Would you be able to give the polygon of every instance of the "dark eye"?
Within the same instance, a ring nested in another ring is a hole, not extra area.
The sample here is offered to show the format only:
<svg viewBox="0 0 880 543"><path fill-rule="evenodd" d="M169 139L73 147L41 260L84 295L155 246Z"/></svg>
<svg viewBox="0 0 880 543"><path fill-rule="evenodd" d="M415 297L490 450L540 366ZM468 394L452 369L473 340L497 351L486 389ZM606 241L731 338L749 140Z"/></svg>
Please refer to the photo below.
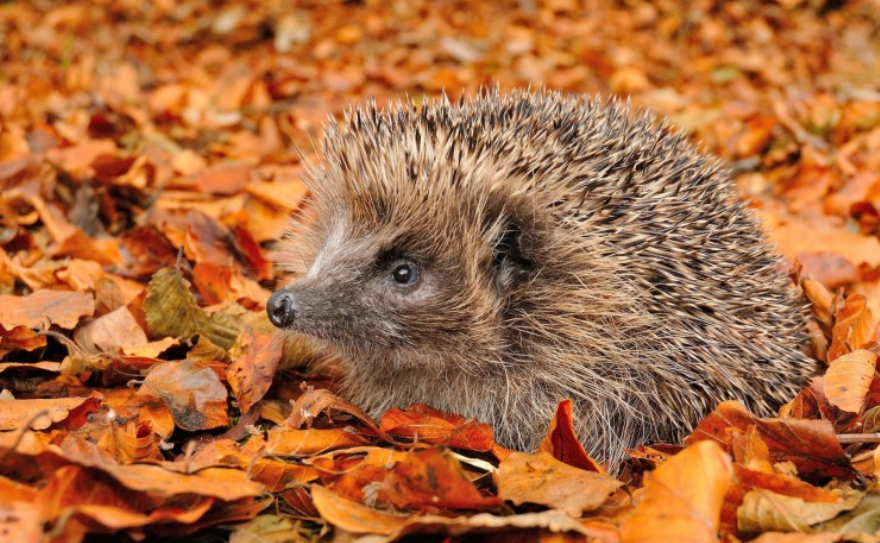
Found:
<svg viewBox="0 0 880 543"><path fill-rule="evenodd" d="M391 276L395 283L402 286L409 286L414 284L418 279L418 268L412 263L397 264L392 270Z"/></svg>

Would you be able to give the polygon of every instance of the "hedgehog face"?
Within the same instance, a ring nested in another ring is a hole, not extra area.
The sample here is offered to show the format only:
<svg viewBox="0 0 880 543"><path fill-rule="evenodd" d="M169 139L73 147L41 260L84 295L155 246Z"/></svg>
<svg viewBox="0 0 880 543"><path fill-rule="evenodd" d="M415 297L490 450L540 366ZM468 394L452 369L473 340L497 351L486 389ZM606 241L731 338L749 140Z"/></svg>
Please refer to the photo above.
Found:
<svg viewBox="0 0 880 543"><path fill-rule="evenodd" d="M369 205L355 205L339 200L323 201L320 196L314 205L322 209L320 216L330 219L314 225L312 235L314 248L305 255L307 271L288 287L273 294L268 305L268 313L274 325L316 337L346 362L375 367L380 364L392 368L421 367L448 368L456 352L476 364L500 358L504 340L498 328L505 302L504 291L529 263L518 249L521 229L498 218L460 221L462 213L493 215L479 205L443 209L437 206L413 212L390 197L372 197ZM436 224L451 225L446 231L437 231Z"/></svg>

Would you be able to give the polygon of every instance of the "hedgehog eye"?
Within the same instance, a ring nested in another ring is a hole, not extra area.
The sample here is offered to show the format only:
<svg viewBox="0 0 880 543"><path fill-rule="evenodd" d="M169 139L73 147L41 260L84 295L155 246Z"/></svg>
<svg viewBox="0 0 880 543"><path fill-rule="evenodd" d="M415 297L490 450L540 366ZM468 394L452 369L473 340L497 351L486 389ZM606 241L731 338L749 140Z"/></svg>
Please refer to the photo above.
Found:
<svg viewBox="0 0 880 543"><path fill-rule="evenodd" d="M392 280L397 284L401 286L410 286L416 283L419 277L419 272L417 267L414 263L401 263L394 266L391 273Z"/></svg>

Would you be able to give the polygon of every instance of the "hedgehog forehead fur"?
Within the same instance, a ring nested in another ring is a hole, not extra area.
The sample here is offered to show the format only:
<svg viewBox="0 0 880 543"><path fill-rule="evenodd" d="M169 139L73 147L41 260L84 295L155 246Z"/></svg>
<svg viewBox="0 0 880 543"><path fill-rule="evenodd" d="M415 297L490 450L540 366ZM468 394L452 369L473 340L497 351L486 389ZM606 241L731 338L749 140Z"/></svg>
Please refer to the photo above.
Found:
<svg viewBox="0 0 880 543"><path fill-rule="evenodd" d="M373 102L348 112L343 122L328 126L321 161L308 167L313 219L307 231L292 235L288 265L301 261L303 274L289 288L306 310L290 328L314 336L346 365L345 389L351 399L377 415L389 407L424 402L494 424L500 443L519 448L534 447L560 399L574 399L580 435L592 453L615 464L626 448L651 439L676 439L721 399L739 399L763 413L795 392L801 378L813 371L813 364L798 350L804 339L805 311L752 217L736 199L731 183L717 164L648 115L633 112L624 104L542 91L501 94L495 89L452 105L445 97L417 108L400 104L379 110ZM388 263L414 262L421 275L418 294L403 296L387 286Z"/></svg>

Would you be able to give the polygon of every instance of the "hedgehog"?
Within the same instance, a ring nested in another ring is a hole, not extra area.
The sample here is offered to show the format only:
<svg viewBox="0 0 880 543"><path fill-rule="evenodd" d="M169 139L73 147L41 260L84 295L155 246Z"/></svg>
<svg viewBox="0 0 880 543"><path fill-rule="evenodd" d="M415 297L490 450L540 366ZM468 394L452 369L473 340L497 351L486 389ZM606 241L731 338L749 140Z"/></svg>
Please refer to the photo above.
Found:
<svg viewBox="0 0 880 543"><path fill-rule="evenodd" d="M560 400L572 399L578 436L592 455L614 467L625 458L625 450L648 441L678 441L721 400L740 400L756 413L768 414L797 392L804 378L816 372L816 363L805 352L807 309L746 203L738 200L733 183L718 160L702 153L669 125L616 99L570 95L547 90L500 92L496 87L452 103L445 97L417 105L398 102L381 109L372 100L327 125L320 160L308 163L309 219L298 221L286 240L280 263L295 279L269 297L266 313L276 327L306 335L343 366L342 394L376 418L389 408L421 403L491 424L499 444L522 451L536 448Z"/></svg>

